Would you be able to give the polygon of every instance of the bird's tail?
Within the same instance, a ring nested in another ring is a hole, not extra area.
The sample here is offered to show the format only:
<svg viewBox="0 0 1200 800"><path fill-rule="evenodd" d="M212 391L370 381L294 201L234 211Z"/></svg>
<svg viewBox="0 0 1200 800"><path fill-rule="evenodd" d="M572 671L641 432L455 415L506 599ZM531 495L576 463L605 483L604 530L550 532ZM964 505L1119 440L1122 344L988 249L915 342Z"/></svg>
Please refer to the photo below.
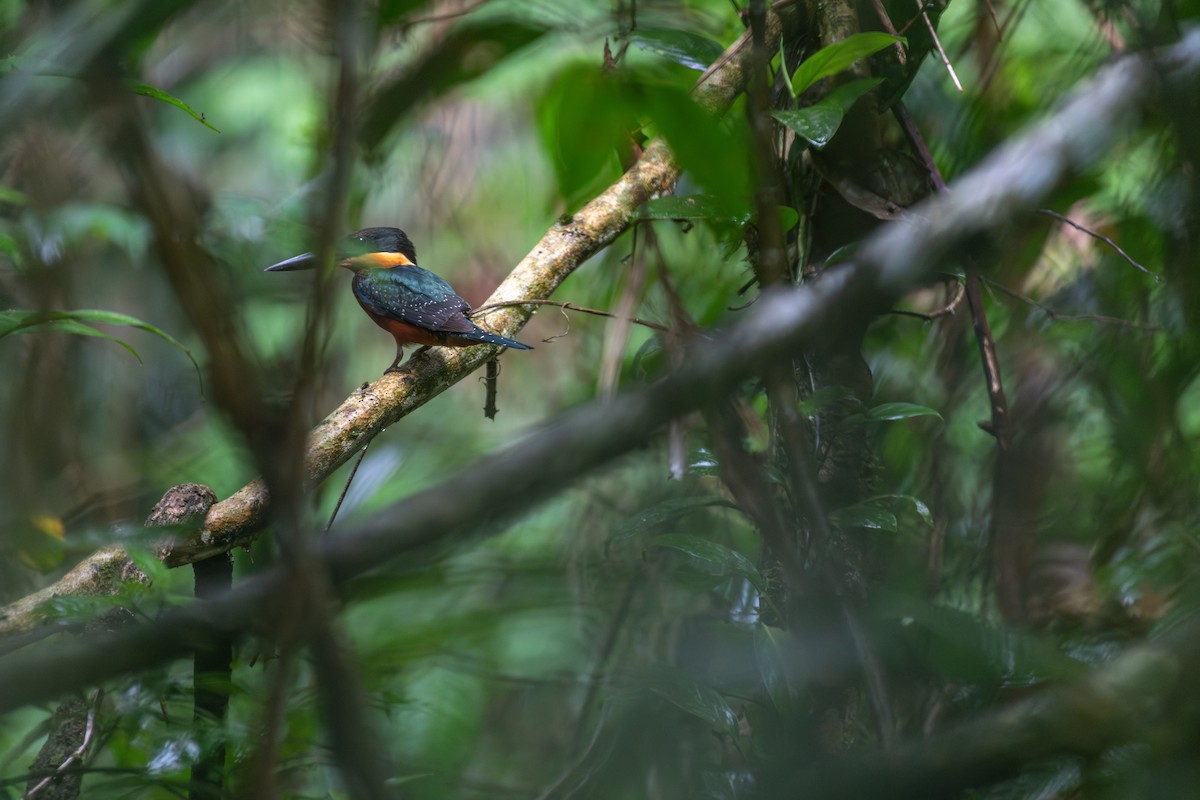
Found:
<svg viewBox="0 0 1200 800"><path fill-rule="evenodd" d="M511 349L526 350L530 350L534 349L532 346L494 334L485 331L477 327L474 332L466 334L461 334L464 338L475 341L503 346Z"/></svg>

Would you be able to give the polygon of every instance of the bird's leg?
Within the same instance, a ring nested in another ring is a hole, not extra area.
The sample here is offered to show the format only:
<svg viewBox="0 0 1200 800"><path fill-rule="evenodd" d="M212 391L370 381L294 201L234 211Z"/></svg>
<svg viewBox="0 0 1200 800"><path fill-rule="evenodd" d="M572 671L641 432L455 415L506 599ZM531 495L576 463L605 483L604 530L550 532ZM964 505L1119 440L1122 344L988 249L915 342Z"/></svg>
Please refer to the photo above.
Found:
<svg viewBox="0 0 1200 800"><path fill-rule="evenodd" d="M384 375L392 372L396 372L400 371L400 363L403 357L403 346L398 344L395 359L391 365L385 370Z"/></svg>

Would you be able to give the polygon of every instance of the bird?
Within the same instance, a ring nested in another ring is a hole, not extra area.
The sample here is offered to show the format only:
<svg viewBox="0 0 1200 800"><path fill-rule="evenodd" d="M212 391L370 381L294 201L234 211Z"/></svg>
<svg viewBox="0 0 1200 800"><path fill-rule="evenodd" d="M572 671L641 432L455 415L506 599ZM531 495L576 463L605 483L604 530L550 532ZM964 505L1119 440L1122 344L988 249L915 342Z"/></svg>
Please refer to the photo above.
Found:
<svg viewBox="0 0 1200 800"><path fill-rule="evenodd" d="M432 346L466 347L480 344L492 344L519 350L532 350L531 346L481 329L469 319L470 306L443 278L417 265L416 248L404 231L394 227L373 227L360 230L348 236L337 250L338 265L354 272L351 287L356 300L373 322L393 336L397 348L395 360L385 373L398 370L405 345L418 344L423 346L418 353ZM304 253L264 268L269 272L311 269L318 266L314 253Z"/></svg>

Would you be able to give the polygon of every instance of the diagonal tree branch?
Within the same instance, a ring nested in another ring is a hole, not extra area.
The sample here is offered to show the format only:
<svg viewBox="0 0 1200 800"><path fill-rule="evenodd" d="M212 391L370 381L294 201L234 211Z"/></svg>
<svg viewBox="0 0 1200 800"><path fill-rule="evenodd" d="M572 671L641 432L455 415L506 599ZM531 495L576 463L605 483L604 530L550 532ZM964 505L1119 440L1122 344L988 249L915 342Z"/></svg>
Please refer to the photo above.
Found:
<svg viewBox="0 0 1200 800"><path fill-rule="evenodd" d="M571 217L559 220L507 277L483 305L492 306L548 297L572 272L624 232L637 208L649 199L671 192L680 172L666 143L658 138L649 144L638 161L615 183ZM389 374L355 392L314 429L309 439L306 461L307 483L316 486L382 431L485 364L497 352L495 347L475 347L463 350L436 348L401 372ZM261 529L269 503L265 485L259 478L212 508L203 530L169 548L163 559L168 566L178 566L251 541ZM718 62L721 67L701 78L694 92L697 102L712 110L724 110L744 88L748 77L750 52L739 39ZM769 13L765 32L767 50L777 47L786 25L790 36L802 25L799 9L789 8L779 14ZM532 308L514 305L488 316L488 327L511 337L531 316Z"/></svg>
<svg viewBox="0 0 1200 800"><path fill-rule="evenodd" d="M841 320L885 307L917 283L932 278L943 263L982 235L1002 233L1006 226L1096 159L1131 126L1144 104L1151 102L1159 77L1181 88L1200 84L1200 29L1152 62L1140 57L1125 58L1100 73L1090 87L1041 124L998 151L956 185L953 196L934 197L867 239L855 264L831 271L803 287L768 291L745 319L723 336L704 341L679 370L652 387L623 393L610 402L585 406L568 413L520 443L478 461L453 478L392 506L339 538L321 540L319 556L337 586L423 546L478 534L479 526L544 499L592 469L640 447L667 421L721 395L821 336ZM0 662L0 712L52 698L74 687L88 685L186 655L223 632L244 632L253 625L262 606L283 586L286 574L279 567L245 582L219 598L175 609L155 622L104 635L85 637L49 648L17 653Z"/></svg>
<svg viewBox="0 0 1200 800"><path fill-rule="evenodd" d="M532 315L532 307L517 302L547 298L579 265L611 243L627 228L636 209L649 199L671 192L680 172L666 143L657 138L648 145L639 160L616 182L572 217L560 219L503 281L484 305L509 305L488 314L487 327L512 336ZM382 431L461 380L494 356L497 348L481 346L463 350L436 348L400 373L391 373L356 391L311 431L303 461L306 485L318 485ZM202 528L159 551L168 567L185 565L251 542L266 522L269 501L266 483L260 477L212 507ZM746 85L750 52L743 36L698 81L692 93L698 102L713 111L726 110ZM0 636L28 630L38 625L40 604L32 596L0 611ZM795 36L804 23L800 10L780 2L780 13L768 13L767 45L774 49L783 35ZM84 593L74 582L50 586L36 597Z"/></svg>

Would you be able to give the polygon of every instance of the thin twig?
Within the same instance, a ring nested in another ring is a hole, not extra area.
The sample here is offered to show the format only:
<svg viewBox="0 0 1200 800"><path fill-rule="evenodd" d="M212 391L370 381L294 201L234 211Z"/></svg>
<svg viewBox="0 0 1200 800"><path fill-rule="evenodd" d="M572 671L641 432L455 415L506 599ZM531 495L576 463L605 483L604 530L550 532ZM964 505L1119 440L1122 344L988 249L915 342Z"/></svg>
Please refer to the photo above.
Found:
<svg viewBox="0 0 1200 800"><path fill-rule="evenodd" d="M1116 326L1149 332L1159 332L1162 328L1154 324L1101 315L1069 315L1060 313L1046 306L1019 292L990 279L985 279L990 286L1014 299L1018 300L1036 308L1047 315L1052 321L1073 322L1091 322Z"/></svg>
<svg viewBox="0 0 1200 800"><path fill-rule="evenodd" d="M979 423L979 427L995 437L1001 450L1007 449L1008 421L1008 406L1003 386L996 345L983 304L980 275L977 268L968 267L965 284L967 300L970 307L977 344L980 352L991 409L991 420L986 423Z"/></svg>
<svg viewBox="0 0 1200 800"><path fill-rule="evenodd" d="M962 281L954 280L955 291L953 295L946 305L931 312L921 312L903 309L893 309L888 313L917 318L926 321L932 321L945 316L954 315L965 297L965 287Z"/></svg>
<svg viewBox="0 0 1200 800"><path fill-rule="evenodd" d="M663 332L670 332L670 327L636 317L623 318L611 312L579 306L572 303L545 299L527 299L525 300L509 301L490 303L480 307L471 312L470 316L474 317L489 311L496 309L529 305L543 305L556 307L566 311L574 311L614 319L624 319L629 322Z"/></svg>
<svg viewBox="0 0 1200 800"><path fill-rule="evenodd" d="M961 94L964 90L946 53L942 45L935 29L925 10L922 0L915 0L920 11L920 14L932 38L934 44L955 86Z"/></svg>
<svg viewBox="0 0 1200 800"><path fill-rule="evenodd" d="M369 439L361 450L358 457L351 470L343 487L323 533L328 534L333 524L351 485L370 445Z"/></svg>
<svg viewBox="0 0 1200 800"><path fill-rule="evenodd" d="M1106 244L1131 265L1140 271L1152 277L1159 283L1163 283L1165 279L1151 271L1135 260L1110 238L1084 226L1057 212L1049 209L1039 208L1037 213L1052 217Z"/></svg>

